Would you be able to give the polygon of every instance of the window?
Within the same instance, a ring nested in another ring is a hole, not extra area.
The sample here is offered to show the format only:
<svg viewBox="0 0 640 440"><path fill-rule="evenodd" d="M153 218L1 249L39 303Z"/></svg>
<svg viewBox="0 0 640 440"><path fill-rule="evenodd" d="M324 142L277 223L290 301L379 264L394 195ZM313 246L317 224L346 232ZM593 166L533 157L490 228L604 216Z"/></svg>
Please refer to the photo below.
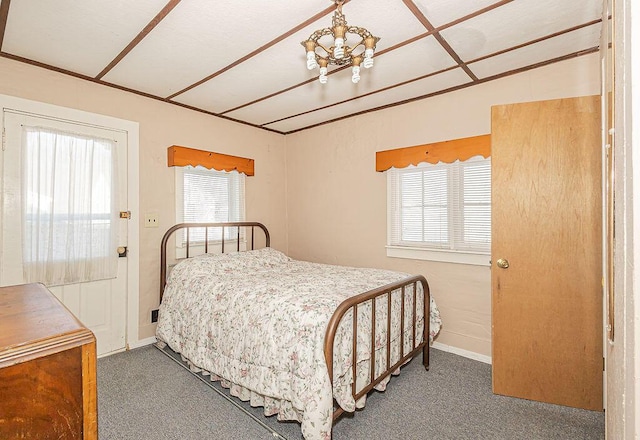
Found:
<svg viewBox="0 0 640 440"><path fill-rule="evenodd" d="M22 184L24 196L23 211L24 221L23 262L25 281L30 282L42 282L49 286L115 278L117 269L116 243L117 239L116 186L116 145L114 141L41 127L23 126L23 161Z"/></svg>
<svg viewBox="0 0 640 440"><path fill-rule="evenodd" d="M491 215L490 158L475 157L462 162L430 164L426 163L401 169L391 169L388 173L388 256L488 265L491 240Z"/></svg>
<svg viewBox="0 0 640 440"><path fill-rule="evenodd" d="M243 221L245 217L244 200L244 174L233 171L229 172L212 170L201 167L184 166L186 167L176 167L176 195L177 223ZM205 230L192 230L190 238L192 243L197 242L203 243L205 238ZM222 240L221 230L217 229L208 232L208 240L213 241ZM237 239L237 232L235 228L227 228L225 232L225 241ZM183 242L187 240L185 235Z"/></svg>

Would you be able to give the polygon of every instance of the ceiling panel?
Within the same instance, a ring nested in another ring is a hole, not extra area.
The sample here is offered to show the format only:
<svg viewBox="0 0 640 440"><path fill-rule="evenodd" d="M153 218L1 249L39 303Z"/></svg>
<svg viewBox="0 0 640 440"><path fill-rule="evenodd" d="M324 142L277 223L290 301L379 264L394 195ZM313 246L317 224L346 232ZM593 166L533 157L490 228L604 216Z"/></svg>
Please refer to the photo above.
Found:
<svg viewBox="0 0 640 440"><path fill-rule="evenodd" d="M318 26L316 22L288 38L258 54L245 62L188 91L173 98L173 100L186 104L218 113L228 110L256 99L281 90L286 87L298 84L310 78L313 74L306 69L306 58L304 50L300 42L308 37Z"/></svg>
<svg viewBox="0 0 640 440"><path fill-rule="evenodd" d="M455 20L473 13L491 5L496 3L498 0L471 0L455 2L448 0L413 0L418 8L425 16L434 27L439 27Z"/></svg>
<svg viewBox="0 0 640 440"><path fill-rule="evenodd" d="M454 62L447 52L439 45L432 35L393 51L374 57L375 63L373 69L361 69L361 81L357 84L353 84L351 80L351 70L347 69L329 75L327 84L321 84L317 81L276 96L269 99L227 114L228 116L250 121L257 124L263 124L281 118L290 116L355 97L431 73L454 66ZM405 61L411 59L410 64ZM302 95L306 99L299 99Z"/></svg>
<svg viewBox="0 0 640 440"><path fill-rule="evenodd" d="M543 41L539 43L518 49L468 65L471 70L480 78L484 78L528 66L551 59L561 57L579 51L586 47L597 47L599 43L601 25L593 25Z"/></svg>
<svg viewBox="0 0 640 440"><path fill-rule="evenodd" d="M301 83L318 76L318 68L311 71L307 70L304 48L300 43L308 38L314 31L331 25L331 16L326 16L236 67L185 93L175 97L176 101L215 112L223 112L257 99ZM402 4L400 0L369 0L365 2L352 1L344 6L343 11L350 25L361 26L369 29L372 33L387 36L377 44L377 52L409 39L424 32L424 28ZM385 19L375 12L382 7L386 8ZM400 29L394 30L394 23L407 23ZM357 17L350 21L350 16Z"/></svg>
<svg viewBox="0 0 640 440"><path fill-rule="evenodd" d="M274 20L265 19L265 7L255 7L263 3L252 0L183 0L133 51L103 78L107 81L163 97L168 96L206 77L232 63L305 21L328 6L319 2L292 2L288 0L269 0L267 14Z"/></svg>
<svg viewBox="0 0 640 440"><path fill-rule="evenodd" d="M600 18L601 10L601 3L581 0L517 0L476 17L451 28L443 30L441 34L463 61L468 61L537 39Z"/></svg>
<svg viewBox="0 0 640 440"><path fill-rule="evenodd" d="M150 0L142 2L133 2L125 0L95 1L56 0L20 0L11 2L3 41L2 50L8 53L93 77L103 70L165 6L167 0Z"/></svg>
<svg viewBox="0 0 640 440"><path fill-rule="evenodd" d="M295 130L299 128L321 123L328 120L379 107L418 96L422 96L470 82L470 77L459 68L402 86L326 109L310 113L271 124L266 127L285 132Z"/></svg>

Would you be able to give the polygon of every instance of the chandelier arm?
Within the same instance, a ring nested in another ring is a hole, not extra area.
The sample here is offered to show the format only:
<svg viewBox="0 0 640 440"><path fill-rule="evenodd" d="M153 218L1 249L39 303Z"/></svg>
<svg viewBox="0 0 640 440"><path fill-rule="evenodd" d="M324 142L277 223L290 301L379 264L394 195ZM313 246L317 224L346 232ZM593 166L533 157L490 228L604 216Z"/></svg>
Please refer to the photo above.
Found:
<svg viewBox="0 0 640 440"><path fill-rule="evenodd" d="M357 34L359 36L364 40L365 38L370 37L375 38L377 43L378 39L380 38L374 36L371 32L364 28L355 26L351 26L347 28L347 33Z"/></svg>
<svg viewBox="0 0 640 440"><path fill-rule="evenodd" d="M328 48L322 44L318 41L316 41L316 45L321 48L328 54L332 54L332 51ZM315 54L318 56L321 56L317 54Z"/></svg>
<svg viewBox="0 0 640 440"><path fill-rule="evenodd" d="M347 59L350 63L351 62L352 54L351 56L352 51L358 46L351 47L345 46L344 51L345 49L345 55L343 58Z"/></svg>
<svg viewBox="0 0 640 440"><path fill-rule="evenodd" d="M361 45L364 45L364 42L365 38L361 38L361 39L357 44L350 46L346 46L345 51L347 51L350 53L356 48Z"/></svg>
<svg viewBox="0 0 640 440"><path fill-rule="evenodd" d="M313 41L317 43L319 39L326 35L332 35L332 30L328 28L323 28L325 29L320 29L313 32L309 38L308 41Z"/></svg>

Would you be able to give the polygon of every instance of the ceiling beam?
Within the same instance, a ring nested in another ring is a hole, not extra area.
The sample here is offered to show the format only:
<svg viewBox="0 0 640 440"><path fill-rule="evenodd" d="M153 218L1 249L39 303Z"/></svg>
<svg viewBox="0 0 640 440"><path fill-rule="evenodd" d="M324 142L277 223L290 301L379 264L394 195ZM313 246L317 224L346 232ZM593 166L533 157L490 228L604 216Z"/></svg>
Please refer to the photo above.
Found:
<svg viewBox="0 0 640 440"><path fill-rule="evenodd" d="M19 56L0 51L0 57L20 62L77 78L123 91L155 100L213 116L230 121L279 134L284 134L283 132L273 129L261 126L209 111L188 105L173 101L144 92L116 84L97 79L93 77L85 75L33 60Z"/></svg>
<svg viewBox="0 0 640 440"><path fill-rule="evenodd" d="M470 14L460 18L441 26L437 28L437 31L441 31L448 28L475 17L481 15L498 7L501 7L515 0L501 0L486 7L478 10Z"/></svg>
<svg viewBox="0 0 640 440"><path fill-rule="evenodd" d="M376 52L376 57L379 57L389 52L429 36L434 33L468 20L511 2L515 0L502 0L486 7L475 11L467 15L432 30L426 32L394 45ZM220 114L226 114L257 103L313 82L316 78L314 77L276 92L270 94L227 110L222 111ZM349 67L345 65L328 73L330 75Z"/></svg>
<svg viewBox="0 0 640 440"><path fill-rule="evenodd" d="M477 77L436 29L429 21L415 4L412 0L403 0L403 2L414 15L429 32L431 32L434 37L454 60L467 74L473 81L478 81Z"/></svg>
<svg viewBox="0 0 640 440"><path fill-rule="evenodd" d="M10 0L1 0L0 3L0 50L2 50L3 41L5 33L7 23L10 4Z"/></svg>
<svg viewBox="0 0 640 440"><path fill-rule="evenodd" d="M168 15L177 5L181 0L170 0L165 6L145 27L110 63L94 78L99 80L105 76L110 71L132 50Z"/></svg>
<svg viewBox="0 0 640 440"><path fill-rule="evenodd" d="M262 97L250 102L242 104L238 106L222 112L219 114L224 114L229 113L234 111L251 105L281 94L294 89L308 84L313 82L317 80L317 77L312 77L302 82L278 91ZM343 65L327 73L327 75L331 75L337 72L339 72L349 67L348 65Z"/></svg>
<svg viewBox="0 0 640 440"><path fill-rule="evenodd" d="M300 24L263 45L241 58L233 62L225 67L202 79L167 97L166 99L172 99L179 95L184 93L212 79L262 52L266 49L274 45L288 37L335 10L335 5L326 8ZM344 4L348 3L349 0L345 0Z"/></svg>
<svg viewBox="0 0 640 440"><path fill-rule="evenodd" d="M362 98L368 96L383 92L401 86L430 77L447 72L451 70L459 68L457 65L445 69L427 74L379 89L347 99L309 110L293 115L288 116L259 125L264 126L272 124L318 111L322 110Z"/></svg>
<svg viewBox="0 0 640 440"><path fill-rule="evenodd" d="M279 131L286 135L291 134L341 120L401 105L436 96L452 92L505 77L524 72L548 65L563 61L598 52L600 47L595 47L537 63L531 65L505 72L481 79L476 82L473 81L446 89L416 97L411 98L373 108L364 110L351 114L324 121L304 127L288 131Z"/></svg>
<svg viewBox="0 0 640 440"><path fill-rule="evenodd" d="M280 118L260 125L265 126L318 111L362 98L368 96L379 93L398 87L452 70L461 66L455 66L427 74L379 89L337 102L296 114ZM600 23L602 19L598 19L560 31L502 50L468 61L466 64L470 64L515 50L580 29ZM473 84L485 82L485 80L476 79L469 83L463 83L462 86L466 87ZM516 69L506 74L519 73ZM275 92L268 97L275 96L281 92ZM388 47L385 51L381 51L381 54L392 49ZM316 78L305 82L300 85L310 82ZM286 89L289 90L297 86ZM253 101L258 102L263 99ZM244 105L236 108L242 108Z"/></svg>
<svg viewBox="0 0 640 440"><path fill-rule="evenodd" d="M603 19L598 19L579 25L560 31L526 42L516 46L511 47L489 54L473 59L468 61L467 64L470 64L489 58L509 52L518 49L537 43L577 30L600 23Z"/></svg>

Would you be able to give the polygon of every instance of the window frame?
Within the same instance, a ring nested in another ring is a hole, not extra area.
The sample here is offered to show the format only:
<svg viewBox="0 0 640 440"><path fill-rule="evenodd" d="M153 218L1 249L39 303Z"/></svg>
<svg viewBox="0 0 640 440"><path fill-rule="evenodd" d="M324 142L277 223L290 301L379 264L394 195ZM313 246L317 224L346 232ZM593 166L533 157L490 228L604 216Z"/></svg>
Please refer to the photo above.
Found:
<svg viewBox="0 0 640 440"><path fill-rule="evenodd" d="M232 209L238 213L238 219L231 218L220 222L245 221L245 201L246 197L245 186L245 174L234 171L220 171L199 166L195 167L191 166L180 167L176 166L175 171L176 223L203 223L216 221L202 220L184 221L184 181L185 171L197 170L196 174L225 176L229 180L228 193L230 204L229 210L232 210L231 206L232 195L237 193L238 199L232 201L237 205ZM233 228L227 228L225 232L224 240L225 246L225 252L237 248L237 231ZM181 258L186 257L186 230L176 236L176 257ZM190 240L189 253L193 255L204 253L204 238L200 239L192 236ZM221 248L222 238L212 238L210 233L208 240L210 252L215 252L216 247ZM244 228L240 228L240 250L246 250L246 240Z"/></svg>
<svg viewBox="0 0 640 440"><path fill-rule="evenodd" d="M398 236L402 229L400 213L400 198L398 194L401 176L406 173L434 166L428 163L422 163L416 166L399 169L392 168L388 171L387 182L387 235L386 252L388 257L413 259L484 266L490 266L490 258L491 246L490 242L487 250L467 249L459 249L447 247L430 246L421 242L404 241ZM461 173L447 171L447 181L449 186L454 185L457 189L457 194L453 197L448 191L447 196L447 209L448 243L454 242L459 244L465 242L461 239L462 229L454 229L454 219L463 214L455 212L464 203ZM490 162L490 157L486 158L476 156L461 163L486 161ZM440 169L454 164L444 164L440 161ZM462 226L464 221L459 221L457 225ZM452 204L454 198L456 203Z"/></svg>

